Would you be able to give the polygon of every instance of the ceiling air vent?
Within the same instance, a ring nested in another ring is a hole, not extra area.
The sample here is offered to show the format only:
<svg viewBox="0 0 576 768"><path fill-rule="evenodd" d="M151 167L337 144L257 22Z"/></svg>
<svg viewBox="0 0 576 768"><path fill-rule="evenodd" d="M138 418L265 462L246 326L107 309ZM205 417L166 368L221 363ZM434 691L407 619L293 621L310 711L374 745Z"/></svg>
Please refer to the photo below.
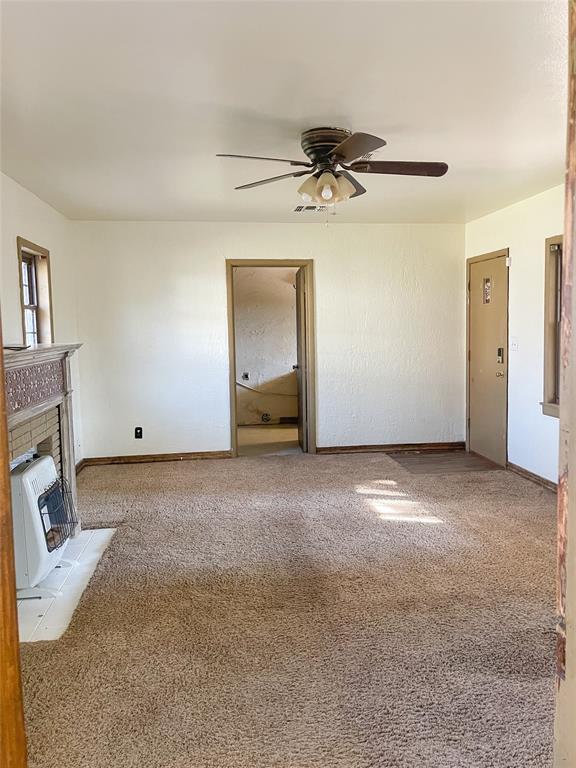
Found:
<svg viewBox="0 0 576 768"><path fill-rule="evenodd" d="M300 205L295 207L294 212L300 213L313 212L324 212L328 210L328 206L318 205Z"/></svg>

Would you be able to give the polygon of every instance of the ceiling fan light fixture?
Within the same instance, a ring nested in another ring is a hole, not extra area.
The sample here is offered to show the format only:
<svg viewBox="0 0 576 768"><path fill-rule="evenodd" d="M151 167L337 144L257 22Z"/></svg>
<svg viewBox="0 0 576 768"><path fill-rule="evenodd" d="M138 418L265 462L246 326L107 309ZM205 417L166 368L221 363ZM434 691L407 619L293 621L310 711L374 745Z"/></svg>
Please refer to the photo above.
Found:
<svg viewBox="0 0 576 768"><path fill-rule="evenodd" d="M337 177L338 193L338 201L343 201L348 200L351 196L355 194L356 189L352 183L344 176L340 175Z"/></svg>
<svg viewBox="0 0 576 768"><path fill-rule="evenodd" d="M334 202L335 198L337 198L339 194L339 190L337 180L333 173L329 171L324 171L317 180L316 191L317 197L321 199L324 203L329 202Z"/></svg>
<svg viewBox="0 0 576 768"><path fill-rule="evenodd" d="M299 187L298 192L304 203L310 203L316 201L317 197L317 179L313 176L311 176Z"/></svg>
<svg viewBox="0 0 576 768"><path fill-rule="evenodd" d="M234 187L238 190L250 189L282 180L309 176L298 189L299 195L306 206L316 204L322 207L332 207L351 198L357 198L368 191L348 172L385 175L417 177L421 176L442 177L448 170L448 164L440 162L372 160L372 152L386 145L386 141L370 134L359 132L352 133L349 129L320 127L303 131L300 144L308 160L293 160L263 156L228 154L218 154L222 157L281 162L305 169L270 177Z"/></svg>

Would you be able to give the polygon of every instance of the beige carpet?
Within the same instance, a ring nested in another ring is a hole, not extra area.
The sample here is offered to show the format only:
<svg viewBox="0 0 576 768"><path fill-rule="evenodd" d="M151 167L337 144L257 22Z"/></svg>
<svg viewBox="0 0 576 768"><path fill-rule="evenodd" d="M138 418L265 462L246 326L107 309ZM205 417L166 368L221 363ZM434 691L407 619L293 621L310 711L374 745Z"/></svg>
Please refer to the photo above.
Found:
<svg viewBox="0 0 576 768"><path fill-rule="evenodd" d="M414 476L383 454L344 456L291 456L85 469L79 478L81 504L87 525L120 525L63 639L22 646L31 768L396 768L531 768L551 765L553 705L554 495L508 472L494 471Z"/></svg>

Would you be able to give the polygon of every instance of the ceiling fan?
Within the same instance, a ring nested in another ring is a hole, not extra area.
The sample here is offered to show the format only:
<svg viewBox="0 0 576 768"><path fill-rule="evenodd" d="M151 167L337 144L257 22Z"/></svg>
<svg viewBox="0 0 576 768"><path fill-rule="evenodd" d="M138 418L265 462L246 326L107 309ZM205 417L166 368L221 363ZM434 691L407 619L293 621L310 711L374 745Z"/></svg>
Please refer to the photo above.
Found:
<svg viewBox="0 0 576 768"><path fill-rule="evenodd" d="M346 129L322 127L304 131L301 136L301 146L309 161L219 153L217 157L227 157L281 162L305 169L264 179L239 186L234 189L247 189L289 178L308 177L297 191L305 202L329 205L362 195L367 191L349 172L364 173L440 177L448 171L448 164L440 162L373 161L369 154L386 145L386 141L370 134L358 132L354 133Z"/></svg>

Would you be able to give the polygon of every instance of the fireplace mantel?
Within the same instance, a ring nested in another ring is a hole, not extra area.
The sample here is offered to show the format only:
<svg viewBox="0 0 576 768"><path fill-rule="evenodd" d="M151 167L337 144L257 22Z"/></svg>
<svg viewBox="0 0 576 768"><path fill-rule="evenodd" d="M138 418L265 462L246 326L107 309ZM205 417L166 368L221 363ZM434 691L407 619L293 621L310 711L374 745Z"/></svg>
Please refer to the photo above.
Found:
<svg viewBox="0 0 576 768"><path fill-rule="evenodd" d="M82 344L43 344L23 350L4 350L4 358L6 401L9 428L29 419L46 409L60 403L71 391L68 359Z"/></svg>
<svg viewBox="0 0 576 768"><path fill-rule="evenodd" d="M31 434L29 443L38 444L33 438L41 431L37 428L30 430L38 422L55 423L56 417L42 414L58 414L58 436L63 476L76 499L76 481L72 411L72 393L70 369L70 357L82 344L42 344L22 350L4 349L4 374L9 436L16 454L17 448L29 438L18 436L22 434Z"/></svg>
<svg viewBox="0 0 576 768"><path fill-rule="evenodd" d="M55 344L40 344L21 350L15 350L7 348L3 349L4 359L4 368L7 369L18 367L32 363L56 359L62 359L67 356L70 356L83 345L81 343L65 344L53 343Z"/></svg>

